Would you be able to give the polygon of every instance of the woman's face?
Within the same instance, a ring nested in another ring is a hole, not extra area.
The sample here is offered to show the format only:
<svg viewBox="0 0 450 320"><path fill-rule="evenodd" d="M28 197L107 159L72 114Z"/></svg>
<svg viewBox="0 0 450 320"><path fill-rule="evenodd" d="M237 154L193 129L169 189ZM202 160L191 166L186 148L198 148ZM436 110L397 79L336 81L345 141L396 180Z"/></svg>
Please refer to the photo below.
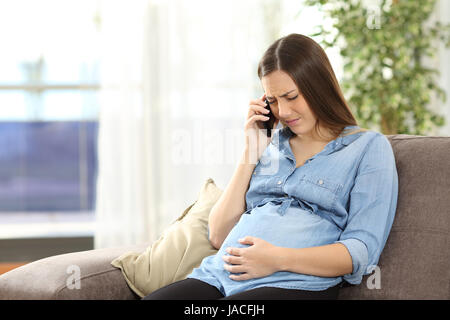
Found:
<svg viewBox="0 0 450 320"><path fill-rule="evenodd" d="M277 70L263 77L261 81L272 111L276 118L277 118L284 124L290 127L291 131L301 138L305 138L308 140L317 140L319 139L315 133L314 129L317 119L303 97L300 93L295 83L287 73L281 70ZM287 121L299 119L291 124Z"/></svg>

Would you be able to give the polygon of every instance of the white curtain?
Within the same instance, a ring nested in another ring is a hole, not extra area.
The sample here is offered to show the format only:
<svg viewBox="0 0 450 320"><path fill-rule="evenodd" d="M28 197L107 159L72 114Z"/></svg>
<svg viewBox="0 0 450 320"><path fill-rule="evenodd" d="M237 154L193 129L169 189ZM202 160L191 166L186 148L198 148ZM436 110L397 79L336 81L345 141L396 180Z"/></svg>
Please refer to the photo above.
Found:
<svg viewBox="0 0 450 320"><path fill-rule="evenodd" d="M133 1L103 1L101 9L102 55L101 60L101 84L98 147L98 156L99 170L97 182L96 223L94 247L99 248L125 244L145 242L149 232L154 232L153 228L154 224L148 220L152 217L147 212L156 212L155 190L152 181L153 177L148 168L151 163L151 152L155 149L154 142L146 132L151 124L149 120L149 106L144 96L143 84L148 75L143 71L144 61L144 26L147 1L135 0Z"/></svg>
<svg viewBox="0 0 450 320"><path fill-rule="evenodd" d="M243 128L249 100L260 97L263 92L257 73L257 64L263 52L280 34L279 19L280 1L212 1L202 0L188 1L108 0L102 2L101 22L103 38L101 109L99 117L99 169L97 185L95 248L101 248L151 242L196 199L203 182L210 176L222 190L229 180L242 150L244 138Z"/></svg>

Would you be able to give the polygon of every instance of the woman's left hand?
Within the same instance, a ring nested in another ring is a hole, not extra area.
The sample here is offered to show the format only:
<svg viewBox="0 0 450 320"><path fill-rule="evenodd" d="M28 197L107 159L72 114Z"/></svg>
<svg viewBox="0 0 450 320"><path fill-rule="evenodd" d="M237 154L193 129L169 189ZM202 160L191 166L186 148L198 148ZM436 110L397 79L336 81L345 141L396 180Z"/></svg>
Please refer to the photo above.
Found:
<svg viewBox="0 0 450 320"><path fill-rule="evenodd" d="M250 236L247 236L242 239L239 239L239 243L251 245L248 247L242 248L230 247L226 249L226 252L231 255L225 255L221 258L228 264L224 264L224 269L232 273L243 273L239 275L233 274L229 275L230 279L238 281L242 280L246 280L254 278L258 278L270 275L277 271L277 267L276 263L278 258L278 250L279 248L262 239Z"/></svg>

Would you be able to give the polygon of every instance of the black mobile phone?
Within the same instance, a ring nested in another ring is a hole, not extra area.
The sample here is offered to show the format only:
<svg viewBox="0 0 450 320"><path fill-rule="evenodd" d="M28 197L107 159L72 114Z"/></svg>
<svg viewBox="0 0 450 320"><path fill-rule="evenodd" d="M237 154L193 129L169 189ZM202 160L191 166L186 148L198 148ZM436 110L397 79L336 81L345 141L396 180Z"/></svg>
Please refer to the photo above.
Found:
<svg viewBox="0 0 450 320"><path fill-rule="evenodd" d="M271 131L273 127L275 121L275 117L272 112L270 108L270 104L266 97L265 101L266 105L265 108L269 110L269 113L265 116L269 116L269 119L266 121L264 121L264 127L267 131L267 137L271 137Z"/></svg>

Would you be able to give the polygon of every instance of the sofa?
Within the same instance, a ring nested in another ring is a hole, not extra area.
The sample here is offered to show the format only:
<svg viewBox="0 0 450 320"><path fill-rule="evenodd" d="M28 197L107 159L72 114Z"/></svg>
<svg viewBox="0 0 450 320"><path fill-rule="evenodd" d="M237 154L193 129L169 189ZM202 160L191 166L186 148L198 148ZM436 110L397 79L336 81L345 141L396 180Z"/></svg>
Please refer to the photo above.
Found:
<svg viewBox="0 0 450 320"><path fill-rule="evenodd" d="M356 286L349 285L340 288L339 299L437 299L450 300L450 137L403 135L386 135L393 147L399 178L399 195L395 220L388 239L377 266L372 273L364 276L362 283ZM0 299L43 299L47 300L76 299L126 300L140 298L128 286L120 269L113 267L110 262L122 254L129 251L141 252L151 244L147 243L133 246L126 246L69 253L49 257L21 266L0 276ZM80 289L76 290L67 283L68 269L72 265L77 265L83 270Z"/></svg>

